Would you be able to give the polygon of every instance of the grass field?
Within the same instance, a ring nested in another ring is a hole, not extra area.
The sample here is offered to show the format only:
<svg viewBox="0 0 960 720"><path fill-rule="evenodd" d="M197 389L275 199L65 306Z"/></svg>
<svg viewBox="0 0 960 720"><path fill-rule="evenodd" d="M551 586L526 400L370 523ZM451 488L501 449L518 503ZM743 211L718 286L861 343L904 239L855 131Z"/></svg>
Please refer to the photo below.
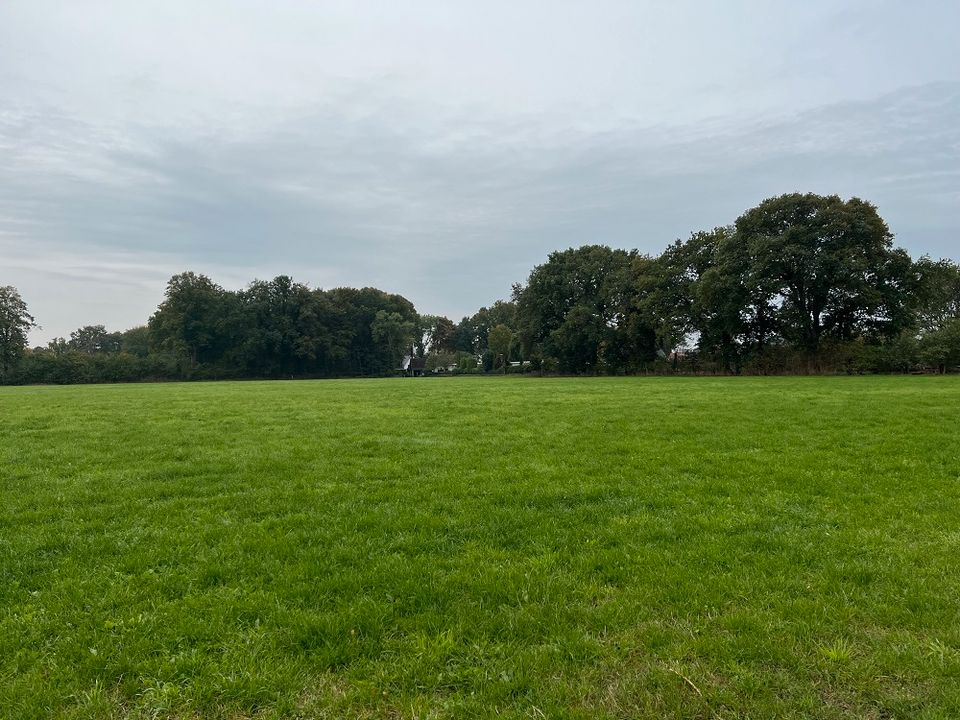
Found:
<svg viewBox="0 0 960 720"><path fill-rule="evenodd" d="M483 378L0 388L0 718L245 717L953 718L960 717L960 377L549 379Z"/></svg>

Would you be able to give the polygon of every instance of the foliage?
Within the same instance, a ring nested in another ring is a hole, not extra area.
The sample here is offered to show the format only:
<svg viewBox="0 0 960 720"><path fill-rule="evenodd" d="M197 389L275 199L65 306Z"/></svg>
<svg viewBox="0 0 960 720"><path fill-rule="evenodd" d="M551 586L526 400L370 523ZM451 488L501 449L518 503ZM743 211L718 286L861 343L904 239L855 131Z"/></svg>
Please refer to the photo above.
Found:
<svg viewBox="0 0 960 720"><path fill-rule="evenodd" d="M420 317L420 322L423 332L422 348L425 353L454 353L457 349L457 334L458 326L451 320L443 316L435 316L428 315Z"/></svg>
<svg viewBox="0 0 960 720"><path fill-rule="evenodd" d="M483 307L472 316L463 318L456 328L454 336L454 345L457 350L482 355L488 348L488 339L490 330L497 325L502 325L513 330L517 329L517 310L516 303L498 300L489 308Z"/></svg>
<svg viewBox="0 0 960 720"><path fill-rule="evenodd" d="M637 254L604 246L593 245L552 253L546 263L533 269L525 286L516 288L514 295L517 306L517 320L521 347L525 355L557 358L561 370L568 372L595 372L608 365L616 365L620 355L616 349L622 344L627 333L624 318L624 309L627 305L632 262Z"/></svg>
<svg viewBox="0 0 960 720"><path fill-rule="evenodd" d="M514 333L505 324L499 324L490 330L488 337L488 347L494 359L494 368L499 367L505 368L509 361L511 348L514 344Z"/></svg>
<svg viewBox="0 0 960 720"><path fill-rule="evenodd" d="M149 328L145 325L132 328L122 333L120 343L122 351L142 358L148 356L150 352L150 335Z"/></svg>
<svg viewBox="0 0 960 720"><path fill-rule="evenodd" d="M541 373L614 374L653 372L750 374L954 371L954 321L960 317L960 268L953 260L914 259L893 244L891 233L873 205L863 200L795 193L770 198L743 213L734 223L675 241L656 257L597 244L554 252L512 291L511 301L500 300L455 323L444 316L419 314L407 298L372 288L313 289L286 276L254 281L238 292L225 289L203 275L187 272L171 277L162 302L146 326L111 333L102 325L89 325L24 355L26 333L34 323L13 287L0 293L1 382L100 382L121 379L293 378L394 375L407 354L425 360L430 367L491 372L516 367ZM127 356L109 363L103 356L121 354Z"/></svg>
<svg viewBox="0 0 960 720"><path fill-rule="evenodd" d="M71 333L70 340L66 343L69 349L88 354L120 352L122 343L122 333L117 332L111 333L107 331L104 325L96 325L92 326L85 326Z"/></svg>
<svg viewBox="0 0 960 720"><path fill-rule="evenodd" d="M406 321L400 313L380 310L376 314L371 327L372 338L386 347L389 359L393 367L398 367L400 359L405 350L411 347L414 337L414 322Z"/></svg>
<svg viewBox="0 0 960 720"><path fill-rule="evenodd" d="M29 314L27 306L15 288L10 286L1 286L0 291L0 379L6 381L11 368L20 360L27 343L27 333L36 326L34 318Z"/></svg>
<svg viewBox="0 0 960 720"><path fill-rule="evenodd" d="M337 288L326 293L339 316L337 325L341 331L334 349L339 359L328 367L327 375L378 375L390 373L399 367L399 359L413 345L415 329L418 324L418 316L412 303L401 295L389 294L374 288ZM393 339L394 347L386 347L374 337L372 329L377 316L381 312L390 317L389 321L381 320L381 337Z"/></svg>
<svg viewBox="0 0 960 720"><path fill-rule="evenodd" d="M895 326L897 293L890 292L902 278L909 261L892 249L892 236L874 206L857 198L844 202L839 197L792 194L766 200L736 220L736 240L748 253L746 274L753 286L762 288L767 306L773 309L774 323L788 343L816 355L825 336L846 342L870 330L885 332L887 324Z"/></svg>
<svg viewBox="0 0 960 720"><path fill-rule="evenodd" d="M943 259L936 262L925 256L914 262L911 284L906 289L913 302L917 318L917 323L922 330L935 330L952 319L960 318L960 265L952 261Z"/></svg>
<svg viewBox="0 0 960 720"><path fill-rule="evenodd" d="M150 319L148 327L157 347L189 362L189 368L194 369L199 364L216 362L220 358L229 345L227 330L231 317L230 306L231 294L205 276L188 271L171 278L168 282L164 300Z"/></svg>
<svg viewBox="0 0 960 720"><path fill-rule="evenodd" d="M924 335L920 341L920 355L926 364L935 368L940 372L960 369L960 318L955 317L944 321L939 328Z"/></svg>

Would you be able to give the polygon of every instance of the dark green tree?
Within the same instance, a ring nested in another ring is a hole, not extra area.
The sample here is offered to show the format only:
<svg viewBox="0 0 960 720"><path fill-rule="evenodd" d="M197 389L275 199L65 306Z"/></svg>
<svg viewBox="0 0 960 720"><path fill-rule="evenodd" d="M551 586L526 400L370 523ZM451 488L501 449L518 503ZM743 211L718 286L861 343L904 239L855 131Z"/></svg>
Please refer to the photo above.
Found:
<svg viewBox="0 0 960 720"><path fill-rule="evenodd" d="M676 241L655 259L642 255L635 256L631 266L633 291L631 308L641 326L652 330L657 354L665 359L686 345L694 332L703 333L703 316L707 313L698 295L699 281L714 264L718 244L728 230L719 228L711 233L696 233L686 241Z"/></svg>
<svg viewBox="0 0 960 720"><path fill-rule="evenodd" d="M956 368L960 368L960 318L954 317L942 323L937 329L927 333L920 339L920 355L925 364L943 373Z"/></svg>
<svg viewBox="0 0 960 720"><path fill-rule="evenodd" d="M70 349L79 352L90 355L104 353L120 353L122 341L121 333L112 333L107 331L104 325L88 325L71 332L70 339L67 344Z"/></svg>
<svg viewBox="0 0 960 720"><path fill-rule="evenodd" d="M693 281L690 287L692 295L691 316L693 330L698 334L698 349L703 355L712 359L725 371L738 373L747 361L763 357L767 346L777 339L776 297L777 293L774 281L756 272L751 256L732 227L721 227L709 232L695 233L688 242L692 244L691 255L695 263L689 272Z"/></svg>
<svg viewBox="0 0 960 720"><path fill-rule="evenodd" d="M245 290L238 293L238 307L231 335L237 339L234 356L248 374L265 377L290 376L304 370L301 351L308 329L302 321L302 317L313 299L312 293L306 286L294 283L290 277L281 275L269 281L254 280Z"/></svg>
<svg viewBox="0 0 960 720"><path fill-rule="evenodd" d="M400 295L390 294L374 288L337 288L328 292L328 296L341 316L343 333L337 341L342 349L343 362L331 374L364 375L374 375L387 373L397 368L400 355L411 352L418 323L418 315L412 303ZM400 344L404 347L391 349L373 336L373 327L377 314L382 311L387 314L395 313L401 317L403 323L409 323L411 328L410 337Z"/></svg>
<svg viewBox="0 0 960 720"><path fill-rule="evenodd" d="M186 272L172 277L168 282L164 300L148 323L152 344L186 360L192 370L199 364L217 362L232 343L227 330L236 310L236 294L225 290L205 276L191 272Z"/></svg>
<svg viewBox="0 0 960 720"><path fill-rule="evenodd" d="M144 358L150 354L150 336L148 326L142 325L126 330L121 334L120 345L122 352L128 353L137 357Z"/></svg>
<svg viewBox="0 0 960 720"><path fill-rule="evenodd" d="M873 205L857 198L844 201L837 196L791 194L768 199L736 220L737 247L747 253L746 281L749 290L758 292L760 306L775 307L778 328L787 340L813 356L824 338L847 341L866 331L890 332L895 327L897 274L904 267L892 245L892 235Z"/></svg>
<svg viewBox="0 0 960 720"><path fill-rule="evenodd" d="M913 263L913 271L912 282L906 290L915 303L916 322L921 331L937 329L952 318L960 318L960 265L950 260L942 259L935 261L925 255Z"/></svg>
<svg viewBox="0 0 960 720"><path fill-rule="evenodd" d="M400 313L381 310L377 312L371 326L371 333L374 340L386 348L389 359L391 370L399 367L401 358L405 351L412 346L414 340L415 322L405 319Z"/></svg>
<svg viewBox="0 0 960 720"><path fill-rule="evenodd" d="M454 339L454 345L455 349L480 355L488 348L488 338L490 330L497 325L502 324L514 331L518 329L517 320L517 305L513 302L499 300L489 307L482 307L472 316L463 318L456 328Z"/></svg>
<svg viewBox="0 0 960 720"><path fill-rule="evenodd" d="M510 328L503 324L498 324L488 332L488 347L493 356L494 368L500 367L505 371L510 359L510 352L515 340L514 333Z"/></svg>
<svg viewBox="0 0 960 720"><path fill-rule="evenodd" d="M56 356L60 356L71 351L70 345L66 339L62 337L57 337L50 341L49 341L46 350Z"/></svg>
<svg viewBox="0 0 960 720"><path fill-rule="evenodd" d="M37 327L34 317L29 313L27 305L14 287L10 286L0 286L0 370L2 370L2 379L6 380L14 366L18 363L22 356L26 347L28 334L31 329Z"/></svg>
<svg viewBox="0 0 960 720"><path fill-rule="evenodd" d="M632 260L636 257L636 253L596 245L552 253L547 262L533 269L525 286L514 288L520 344L526 357L557 358L561 370L569 372L595 372L608 367L612 358L620 358L621 352L606 353L606 349L619 343L617 335L624 330L625 289L629 287Z"/></svg>
<svg viewBox="0 0 960 720"><path fill-rule="evenodd" d="M456 349L456 325L448 318L444 316L433 316L432 321L428 329L429 341L428 348L429 352L438 353L453 353Z"/></svg>

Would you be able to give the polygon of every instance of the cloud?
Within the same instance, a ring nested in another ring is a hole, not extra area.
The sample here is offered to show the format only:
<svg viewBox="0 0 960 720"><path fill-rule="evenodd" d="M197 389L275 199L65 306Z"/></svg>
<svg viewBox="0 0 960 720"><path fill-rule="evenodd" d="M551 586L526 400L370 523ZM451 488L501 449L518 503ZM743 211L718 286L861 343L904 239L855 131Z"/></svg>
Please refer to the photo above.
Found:
<svg viewBox="0 0 960 720"><path fill-rule="evenodd" d="M106 38L90 23L114 16L55 8L47 19L21 11L20 28L46 28L54 37L77 22L78 68L68 88L52 71L66 51L48 40L38 48L36 70L17 65L18 38L8 36L9 72L0 72L0 89L10 88L0 112L0 283L18 285L44 327L38 342L96 321L117 329L145 321L161 298L166 277L187 268L206 273L227 287L284 272L315 286L374 285L409 296L422 311L460 316L503 296L553 249L595 241L654 252L692 231L728 223L770 194L806 190L861 196L876 203L903 245L913 252L956 256L960 183L960 82L941 80L951 69L915 59L920 84L890 88L878 80L854 90L849 78L823 78L841 45L888 42L893 17L913 32L895 8L872 14L854 2L838 15L818 5L799 13L786 39L801 54L748 73L753 54L706 35L703 17L690 26L728 65L703 72L666 52L653 84L653 52L629 45L638 32L658 48L686 49L701 63L705 50L661 38L650 27L683 25L686 11L640 13L612 2L609 18L585 17L565 5L558 20L569 43L580 42L581 65L556 58L553 45L540 45L528 25L508 30L502 41L516 72L501 57L489 58L500 75L500 88L480 60L455 46L476 47L469 26L474 14L434 8L430 16L451 35L441 41L431 32L427 48L388 35L387 26L361 21L344 7L303 18L315 31L353 33L355 42L384 42L359 61L360 47L321 47L315 51L296 25L270 16L259 34L249 24L227 28L205 49L199 40L209 16L182 28L173 9L151 17L104 3L128 23L129 39ZM186 64L154 36L142 49L131 46L149 18L185 44ZM551 65L598 87L583 89L584 102L571 102L573 87L550 76ZM628 57L645 64L639 82L651 104L631 85ZM770 49L760 21L740 34ZM821 44L803 45L799 28L822 30ZM241 56L226 46L241 40L253 56ZM850 71L858 80L871 75L854 61ZM49 82L27 87L24 80L42 75ZM617 79L603 75L603 68L624 71ZM612 26L638 21L625 31Z"/></svg>

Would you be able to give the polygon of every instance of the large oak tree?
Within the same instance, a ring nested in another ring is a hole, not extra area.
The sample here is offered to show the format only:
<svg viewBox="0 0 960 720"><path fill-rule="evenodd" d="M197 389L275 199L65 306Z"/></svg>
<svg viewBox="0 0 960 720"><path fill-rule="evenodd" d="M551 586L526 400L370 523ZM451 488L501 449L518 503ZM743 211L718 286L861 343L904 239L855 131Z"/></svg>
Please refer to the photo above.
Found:
<svg viewBox="0 0 960 720"><path fill-rule="evenodd" d="M9 373L21 357L27 344L27 337L30 330L36 326L35 319L28 311L27 305L14 287L10 286L0 286L0 368L3 378L7 377Z"/></svg>

